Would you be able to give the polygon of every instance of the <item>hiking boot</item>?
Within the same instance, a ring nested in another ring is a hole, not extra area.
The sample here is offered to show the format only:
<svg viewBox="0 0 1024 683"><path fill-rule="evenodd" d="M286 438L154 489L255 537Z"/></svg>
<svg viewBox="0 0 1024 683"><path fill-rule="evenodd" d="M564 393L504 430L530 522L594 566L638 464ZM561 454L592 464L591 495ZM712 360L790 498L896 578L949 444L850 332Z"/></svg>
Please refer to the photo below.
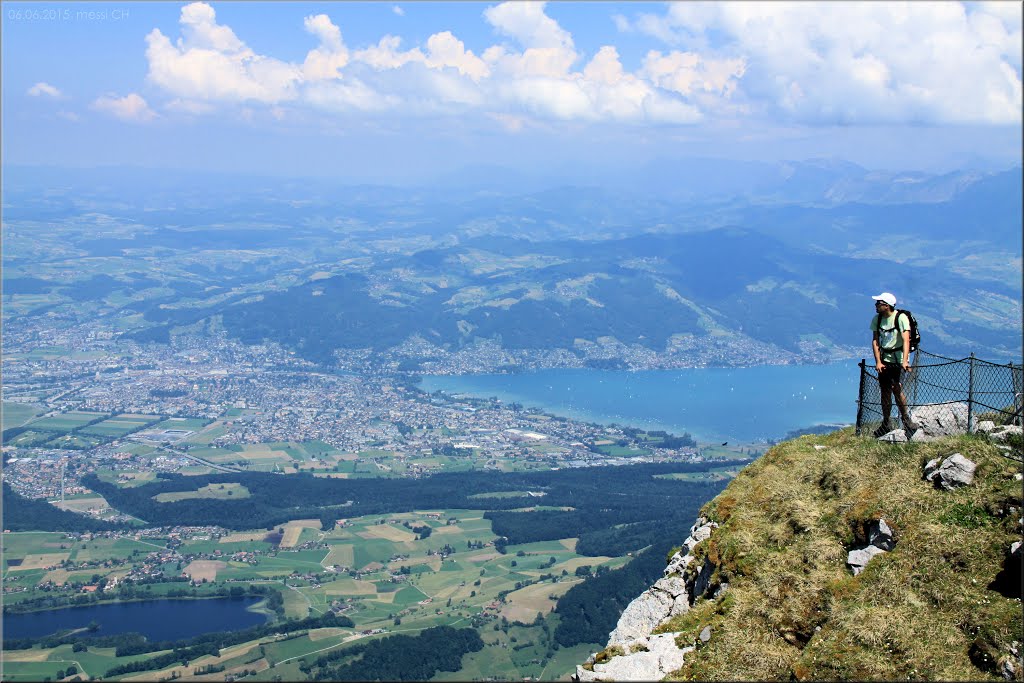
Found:
<svg viewBox="0 0 1024 683"><path fill-rule="evenodd" d="M917 431L920 429L920 424L912 421L909 417L902 418L903 428L905 433L908 439Z"/></svg>
<svg viewBox="0 0 1024 683"><path fill-rule="evenodd" d="M892 431L893 428L889 420L885 420L873 433L874 438L879 438Z"/></svg>

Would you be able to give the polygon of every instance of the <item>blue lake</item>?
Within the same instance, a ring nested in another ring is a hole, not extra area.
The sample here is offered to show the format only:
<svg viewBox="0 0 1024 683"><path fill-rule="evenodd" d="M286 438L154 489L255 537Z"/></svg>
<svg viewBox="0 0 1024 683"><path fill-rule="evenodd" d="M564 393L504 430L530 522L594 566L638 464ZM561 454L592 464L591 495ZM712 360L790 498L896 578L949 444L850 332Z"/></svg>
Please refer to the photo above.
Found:
<svg viewBox="0 0 1024 683"><path fill-rule="evenodd" d="M247 609L261 599L255 597L191 600L155 600L136 602L114 603L17 614L3 614L4 639L43 637L64 629L84 628L94 621L101 625L95 635L104 636L137 631L151 641L178 640L206 633L240 630L265 623L267 616Z"/></svg>
<svg viewBox="0 0 1024 683"><path fill-rule="evenodd" d="M858 361L853 359L822 365L761 366L742 368L708 368L652 371L544 370L512 374L445 376L424 376L420 387L429 393L438 390L481 398L496 397L505 402L515 402L560 416L603 424L615 423L650 430L660 429L679 434L687 431L703 443L728 440L747 443L781 438L789 431L821 424L854 424L859 376Z"/></svg>

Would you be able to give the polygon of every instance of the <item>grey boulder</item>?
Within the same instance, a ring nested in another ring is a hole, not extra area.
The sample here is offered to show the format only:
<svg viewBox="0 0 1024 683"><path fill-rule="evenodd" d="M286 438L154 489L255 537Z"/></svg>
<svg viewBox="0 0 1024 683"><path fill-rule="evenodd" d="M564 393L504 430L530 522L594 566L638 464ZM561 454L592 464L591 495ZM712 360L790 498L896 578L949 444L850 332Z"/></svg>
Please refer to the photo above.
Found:
<svg viewBox="0 0 1024 683"><path fill-rule="evenodd" d="M930 461L925 465L924 474L925 479L934 483L936 487L946 490L951 490L972 484L976 464L959 453L955 453L944 458Z"/></svg>
<svg viewBox="0 0 1024 683"><path fill-rule="evenodd" d="M1013 425L1004 425L995 428L989 432L989 436L993 441L1002 442L1008 441L1010 437L1015 436L1019 438L1024 434L1024 430L1021 426Z"/></svg>
<svg viewBox="0 0 1024 683"><path fill-rule="evenodd" d="M869 561L879 554L885 553L886 551L870 544L869 546L849 551L848 556L847 563L851 568L855 576L862 572Z"/></svg>
<svg viewBox="0 0 1024 683"><path fill-rule="evenodd" d="M951 403L947 404L930 404L918 406L910 411L912 419L919 425L919 429L914 435L914 441L931 439L965 433L969 431L969 411L966 403Z"/></svg>

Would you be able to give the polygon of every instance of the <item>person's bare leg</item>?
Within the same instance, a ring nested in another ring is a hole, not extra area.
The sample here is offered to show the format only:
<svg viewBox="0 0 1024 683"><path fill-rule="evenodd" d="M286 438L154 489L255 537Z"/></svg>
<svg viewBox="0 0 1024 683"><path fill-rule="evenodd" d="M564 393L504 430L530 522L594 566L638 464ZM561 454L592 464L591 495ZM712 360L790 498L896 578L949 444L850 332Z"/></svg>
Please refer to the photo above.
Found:
<svg viewBox="0 0 1024 683"><path fill-rule="evenodd" d="M890 381L884 375L880 375L879 379L879 383L881 398L881 406L883 419L881 424L875 433L875 437L880 436L891 431L891 424L890 419L892 407L892 386Z"/></svg>
<svg viewBox="0 0 1024 683"><path fill-rule="evenodd" d="M903 392L901 383L896 382L893 386L893 391L903 424L905 432L909 432L908 436L919 428L919 425L913 421L910 415L905 396Z"/></svg>

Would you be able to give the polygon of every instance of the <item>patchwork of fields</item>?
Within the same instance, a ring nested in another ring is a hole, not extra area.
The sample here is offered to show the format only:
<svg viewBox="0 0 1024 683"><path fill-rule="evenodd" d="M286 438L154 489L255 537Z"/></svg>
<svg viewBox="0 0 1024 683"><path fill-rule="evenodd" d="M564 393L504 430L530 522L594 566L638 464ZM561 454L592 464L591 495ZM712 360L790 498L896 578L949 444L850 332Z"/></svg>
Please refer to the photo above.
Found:
<svg viewBox="0 0 1024 683"><path fill-rule="evenodd" d="M257 680L271 677L267 672L293 679L305 677L297 668L304 657L322 653L361 639L366 631L413 633L437 625L476 626L484 637L486 650L466 656L464 675L474 678L512 669L524 676L560 676L569 672L580 657L553 657L546 633L535 620L549 615L560 596L583 579L575 575L579 566L621 567L629 558L583 557L574 553L575 538L510 546L503 555L488 544L495 538L490 522L477 510L431 510L341 520L333 529L321 529L319 520L294 520L275 529L234 532L217 537L199 533L183 540L176 553L189 561L163 563L166 575L186 574L204 590L251 583L274 584L283 591L285 616L293 618L321 615L333 608L353 620L354 628L315 629L287 640L271 637L226 649L219 657L204 657L190 663L188 670L178 665L126 677L122 680L154 680L175 674L189 676L194 668L211 664L231 670L262 669ZM130 566L165 548L168 538L98 538L78 542L60 533L5 533L4 538L4 584L10 588L26 587L27 591L6 596L14 604L33 595L32 587L44 581L83 583L123 576ZM45 650L14 651L5 660L4 680L36 680L72 663L92 676L99 676L113 667L141 657L116 658L111 648L93 648L72 654L68 645ZM156 598L183 584L167 583L148 586L146 592ZM422 539L410 529L427 526L433 533ZM96 564L85 570L74 569L81 561Z"/></svg>

